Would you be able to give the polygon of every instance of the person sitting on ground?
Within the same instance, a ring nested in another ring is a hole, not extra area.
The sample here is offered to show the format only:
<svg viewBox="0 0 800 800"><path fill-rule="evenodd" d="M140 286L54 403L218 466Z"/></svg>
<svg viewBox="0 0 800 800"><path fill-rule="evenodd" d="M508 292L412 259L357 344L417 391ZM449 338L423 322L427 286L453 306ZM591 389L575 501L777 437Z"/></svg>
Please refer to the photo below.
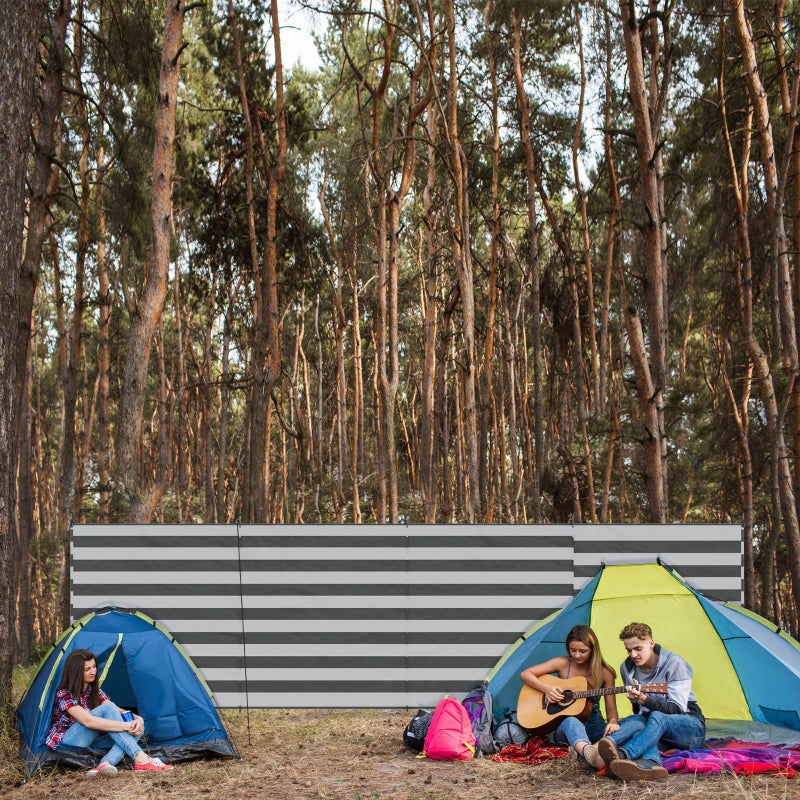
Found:
<svg viewBox="0 0 800 800"><path fill-rule="evenodd" d="M620 636L628 655L620 670L623 683L633 704L634 714L621 720L619 729L598 741L597 748L609 775L625 780L653 780L666 778L668 773L662 765L659 750L674 748L693 750L701 746L705 737L705 719L697 703L692 687L693 670L681 656L654 643L651 628L645 623L631 623L621 631ZM667 695L646 694L639 685L667 683Z"/></svg>
<svg viewBox="0 0 800 800"><path fill-rule="evenodd" d="M564 693L559 686L542 681L540 676L554 674L563 679L582 677L586 679L589 689L613 688L616 676L614 669L603 659L596 634L588 625L576 625L568 633L566 639L567 656L558 656L524 670L520 676L523 682L544 695L550 703L559 704L564 698ZM556 729L554 736L556 744L567 744L572 751L596 769L603 768L603 762L592 743L618 730L616 698L612 693L604 697L608 723L604 719L598 703L593 703L591 713L585 721L571 715L565 716Z"/></svg>
<svg viewBox="0 0 800 800"><path fill-rule="evenodd" d="M51 727L46 740L47 746L54 750L88 750L93 745L101 749L111 747L99 764L88 771L88 776L117 774L116 766L126 754L132 759L134 770L172 770L173 766L163 763L159 758L151 758L140 746L138 742L144 732L144 722L141 716L133 713L130 722L123 719L124 710L117 707L99 686L97 660L91 651L77 648L67 656L63 668L61 682L56 693Z"/></svg>

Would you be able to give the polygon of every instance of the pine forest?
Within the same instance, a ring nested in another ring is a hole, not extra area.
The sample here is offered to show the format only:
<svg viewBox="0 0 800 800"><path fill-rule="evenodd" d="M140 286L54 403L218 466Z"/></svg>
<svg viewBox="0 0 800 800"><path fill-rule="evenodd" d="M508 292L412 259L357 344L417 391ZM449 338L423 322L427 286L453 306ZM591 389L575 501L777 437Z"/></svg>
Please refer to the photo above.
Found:
<svg viewBox="0 0 800 800"><path fill-rule="evenodd" d="M4 176L0 177L0 397L1 685L5 696L13 663L26 663L38 643L51 641L68 621L70 527L74 522L162 523L741 523L744 540L745 604L796 636L800 630L800 175L798 5L788 0L708 0L304 0L308 47L320 53L318 65L283 57L281 21L291 0L16 0L5 3L0 26Z"/></svg>

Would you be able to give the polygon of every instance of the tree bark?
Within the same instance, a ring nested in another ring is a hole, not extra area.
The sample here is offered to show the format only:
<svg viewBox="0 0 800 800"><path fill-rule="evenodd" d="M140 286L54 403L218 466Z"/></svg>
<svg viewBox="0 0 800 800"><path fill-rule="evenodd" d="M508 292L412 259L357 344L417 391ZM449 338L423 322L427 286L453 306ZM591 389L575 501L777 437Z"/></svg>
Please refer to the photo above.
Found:
<svg viewBox="0 0 800 800"><path fill-rule="evenodd" d="M773 228L772 254L775 261L778 295L778 306L781 335L780 349L782 364L787 380L786 397L784 402L778 402L768 363L754 346L755 340L751 319L745 332L762 386L762 399L767 409L768 430L772 447L774 472L787 547L787 553L795 604L800 608L800 520L795 499L788 452L782 427L785 416L784 408L790 400L798 374L798 352L792 296L793 287L788 254L789 250L783 218L783 202L775 152L768 98L759 72L755 46L742 0L731 0L731 19L741 54L749 98L753 111L753 118L758 137L764 185L770 218Z"/></svg>
<svg viewBox="0 0 800 800"><path fill-rule="evenodd" d="M270 5L274 51L275 107L274 114L277 138L277 151L274 156L270 155L257 113L252 119L267 185L263 260L255 280L255 312L252 360L253 383L250 401L251 428L250 433L248 488L245 519L249 522L270 522L270 457L269 452L272 408L271 403L272 391L280 376L281 358L279 326L277 252L277 223L278 193L285 174L287 151L283 74L277 0Z"/></svg>
<svg viewBox="0 0 800 800"><path fill-rule="evenodd" d="M531 466L531 503L533 511L533 523L542 522L541 496L541 483L545 467L544 430L542 399L542 349L540 285L540 271L538 245L538 227L536 205L536 164L530 136L530 107L523 79L521 47L521 17L515 10L512 14L514 71L517 103L520 115L520 137L525 157L525 167L527 190L528 245L529 249L527 266L531 297L531 324L533 371L533 423L531 432L535 457Z"/></svg>
<svg viewBox="0 0 800 800"><path fill-rule="evenodd" d="M459 420L463 425L465 496L463 514L467 522L477 522L480 511L481 490L479 478L479 463L476 388L477 355L475 344L475 308L469 213L468 164L461 142L458 120L458 105L459 89L454 0L446 0L447 34L449 53L449 72L447 122L450 168L454 181L453 258L458 278L461 306L461 346L458 357L463 385L463 409Z"/></svg>
<svg viewBox="0 0 800 800"><path fill-rule="evenodd" d="M617 389L619 385L613 365L609 340L609 314L611 302L611 290L616 260L619 255L616 245L619 234L619 220L621 216L621 205L611 131L613 87L612 79L611 12L606 1L603 7L603 13L606 45L604 83L604 146L605 166L608 173L609 195L609 206L605 252L605 268L599 330L599 362L598 366L599 392L597 411L601 416L610 417L611 429L609 433L603 489L599 517L601 523L611 522L609 515L609 503L614 463L614 455L620 428L618 409L619 401ZM624 294L624 279L619 285Z"/></svg>
<svg viewBox="0 0 800 800"><path fill-rule="evenodd" d="M27 346L31 313L23 314L21 283L26 170L31 120L34 105L35 72L38 53L37 44L43 4L37 0L20 0L6 5L0 18L0 117L3 121L3 134L0 138L0 230L0 306L5 310L0 319L0 487L0 714L11 713L12 672L16 654L17 628L16 602L20 565L15 518L16 490L15 482L18 435L17 405L22 389L18 384L19 349Z"/></svg>
<svg viewBox="0 0 800 800"><path fill-rule="evenodd" d="M658 138L658 131L670 75L671 49L667 41L662 53L659 44L658 15L654 14L648 23L649 57L649 89L646 81L642 42L632 0L620 0L621 21L626 51L631 102L639 166L639 182L644 210L641 225L644 241L645 285L649 349L630 347L635 371L640 375L650 374L652 382L652 392L645 396L639 395L640 408L648 410L645 416L646 435L644 439L650 518L652 522L665 523L668 518L667 439L664 411L664 397L668 381L668 318L666 306L667 269L666 258L666 222L662 152ZM625 320L639 320L638 313L631 309ZM648 382L637 380L640 393ZM668 33L669 18L664 21L664 32ZM656 446L660 455L657 461L654 456Z"/></svg>
<svg viewBox="0 0 800 800"><path fill-rule="evenodd" d="M482 505L485 510L484 519L489 525L495 521L496 493L500 475L505 469L505 462L500 456L503 448L505 432L498 424L495 391L495 353L500 239L501 235L500 166L501 141L499 115L500 103L496 56L497 38L491 27L491 19L494 7L494 0L487 0L483 13L491 94L491 131L492 139L490 205L490 246L486 328L484 354L482 362L480 456L482 496Z"/></svg>
<svg viewBox="0 0 800 800"><path fill-rule="evenodd" d="M572 152L573 177L576 189L576 196L580 213L583 251L583 264L586 288L586 297L587 337L589 341L589 383L591 387L590 395L595 412L600 408L601 402L600 372L598 354L594 293L594 269L593 265L590 226L585 192L581 181L579 163L582 141L586 86L586 67L584 53L580 7L576 5L575 29L577 38L580 70L580 89ZM596 522L596 515L593 509L591 522ZM590 499L594 492L590 489Z"/></svg>
<svg viewBox="0 0 800 800"><path fill-rule="evenodd" d="M23 391L28 382L26 371L30 362L31 322L41 269L42 254L50 223L50 198L57 186L57 171L54 167L58 145L64 64L65 43L71 12L71 0L61 0L56 5L49 36L47 62L42 82L38 118L34 140L34 151L28 206L28 221L20 287L19 350L17 354L17 407L21 409L24 402ZM33 510L28 504L32 499L31 481L32 476L27 452L21 452L19 467L19 534L21 556L26 563L21 572L25 576L30 575L30 547L33 536ZM26 663L30 649L31 620L30 594L25 577L20 594L20 656ZM22 412L19 417L21 426L29 424L29 416ZM25 439L29 433L20 431L20 440ZM58 528L67 536L68 529Z"/></svg>
<svg viewBox="0 0 800 800"><path fill-rule="evenodd" d="M752 281L750 242L747 208L750 157L752 137L752 106L748 109L742 129L741 163L745 167L739 170L734 153L727 116L727 99L725 87L726 38L724 21L720 25L717 83L722 134L730 173L736 211L737 255L736 283L739 303L739 316L746 347L750 357L746 370L746 378L741 383L741 397L737 399L728 375L727 341L721 347L722 374L737 430L737 477L741 502L744 543L744 606L757 612L756 572L753 545L754 520L753 485L754 480L749 435L749 410L753 369L757 360L761 360L760 346L755 342L752 326L752 291L744 285L743 280Z"/></svg>
<svg viewBox="0 0 800 800"><path fill-rule="evenodd" d="M185 9L184 0L167 0L156 111L152 179L150 259L142 293L132 313L126 351L125 371L121 396L116 444L116 473L118 482L129 497L128 523L144 523L149 521L162 492L166 476L149 477L141 456L147 376L153 339L162 316L168 285L170 247L172 224L172 182L174 171L174 145L183 25Z"/></svg>
<svg viewBox="0 0 800 800"><path fill-rule="evenodd" d="M426 181L422 196L424 239L420 261L421 302L423 325L420 425L420 479L423 507L423 519L426 524L432 524L436 522L439 495L437 461L438 450L436 443L438 439L436 387L437 361L437 305L438 289L437 264L438 242L436 234L436 224L437 216L434 201L437 174L436 133L438 125L438 104L431 104L426 113L427 150Z"/></svg>
<svg viewBox="0 0 800 800"><path fill-rule="evenodd" d="M113 304L106 252L106 213L104 183L106 172L104 147L100 143L96 155L97 184L95 195L98 228L96 254L98 321L96 358L97 378L97 443L95 452L98 472L98 522L102 524L109 522L111 505L111 437L109 404L110 382L110 336ZM99 105L102 111L105 106L105 82L101 77ZM103 141L103 126L101 121L98 136L99 142Z"/></svg>
<svg viewBox="0 0 800 800"><path fill-rule="evenodd" d="M349 441L347 431L347 394L348 386L345 356L345 346L346 320L343 301L343 292L347 273L345 263L325 200L327 188L327 170L324 175L319 194L320 209L326 229L336 272L330 279L332 292L332 327L334 336L336 360L336 429L337 433L336 468L333 479L332 496L337 525L344 522L344 509L346 505L344 486L344 477L349 468Z"/></svg>

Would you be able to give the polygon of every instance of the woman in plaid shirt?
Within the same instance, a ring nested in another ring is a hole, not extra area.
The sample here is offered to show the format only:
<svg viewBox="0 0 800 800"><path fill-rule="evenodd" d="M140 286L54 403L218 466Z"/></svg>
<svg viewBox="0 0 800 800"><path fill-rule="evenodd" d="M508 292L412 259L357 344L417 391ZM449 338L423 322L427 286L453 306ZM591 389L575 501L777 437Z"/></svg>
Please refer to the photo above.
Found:
<svg viewBox="0 0 800 800"><path fill-rule="evenodd" d="M56 693L52 724L45 743L53 750L66 749L90 749L92 745L110 748L99 765L88 771L88 776L117 774L116 766L125 754L132 758L134 770L170 770L173 766L165 764L158 758L152 758L137 744L144 731L144 720L134 713L132 721L123 720L123 710L118 708L98 685L97 660L93 653L84 649L76 649L69 654L64 664L61 683Z"/></svg>

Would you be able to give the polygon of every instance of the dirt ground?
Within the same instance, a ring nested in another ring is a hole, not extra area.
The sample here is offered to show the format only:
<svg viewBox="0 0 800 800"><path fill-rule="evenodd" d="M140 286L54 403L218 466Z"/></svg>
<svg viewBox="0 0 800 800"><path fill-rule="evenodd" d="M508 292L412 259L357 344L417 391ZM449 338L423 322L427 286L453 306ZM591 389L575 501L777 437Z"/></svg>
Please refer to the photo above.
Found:
<svg viewBox="0 0 800 800"><path fill-rule="evenodd" d="M81 772L61 769L23 782L21 764L6 756L0 766L0 798L40 800L65 797L98 800L244 800L261 797L276 800L530 800L639 799L706 798L720 800L800 800L800 778L790 779L774 775L749 777L673 775L666 781L647 783L623 783L596 775L593 771L562 758L539 765L499 762L486 758L462 762L437 762L415 757L402 743L402 731L414 712L406 710L299 710L224 711L224 717L242 758L180 763L170 773L136 773L124 768L114 778L87 777Z"/></svg>

